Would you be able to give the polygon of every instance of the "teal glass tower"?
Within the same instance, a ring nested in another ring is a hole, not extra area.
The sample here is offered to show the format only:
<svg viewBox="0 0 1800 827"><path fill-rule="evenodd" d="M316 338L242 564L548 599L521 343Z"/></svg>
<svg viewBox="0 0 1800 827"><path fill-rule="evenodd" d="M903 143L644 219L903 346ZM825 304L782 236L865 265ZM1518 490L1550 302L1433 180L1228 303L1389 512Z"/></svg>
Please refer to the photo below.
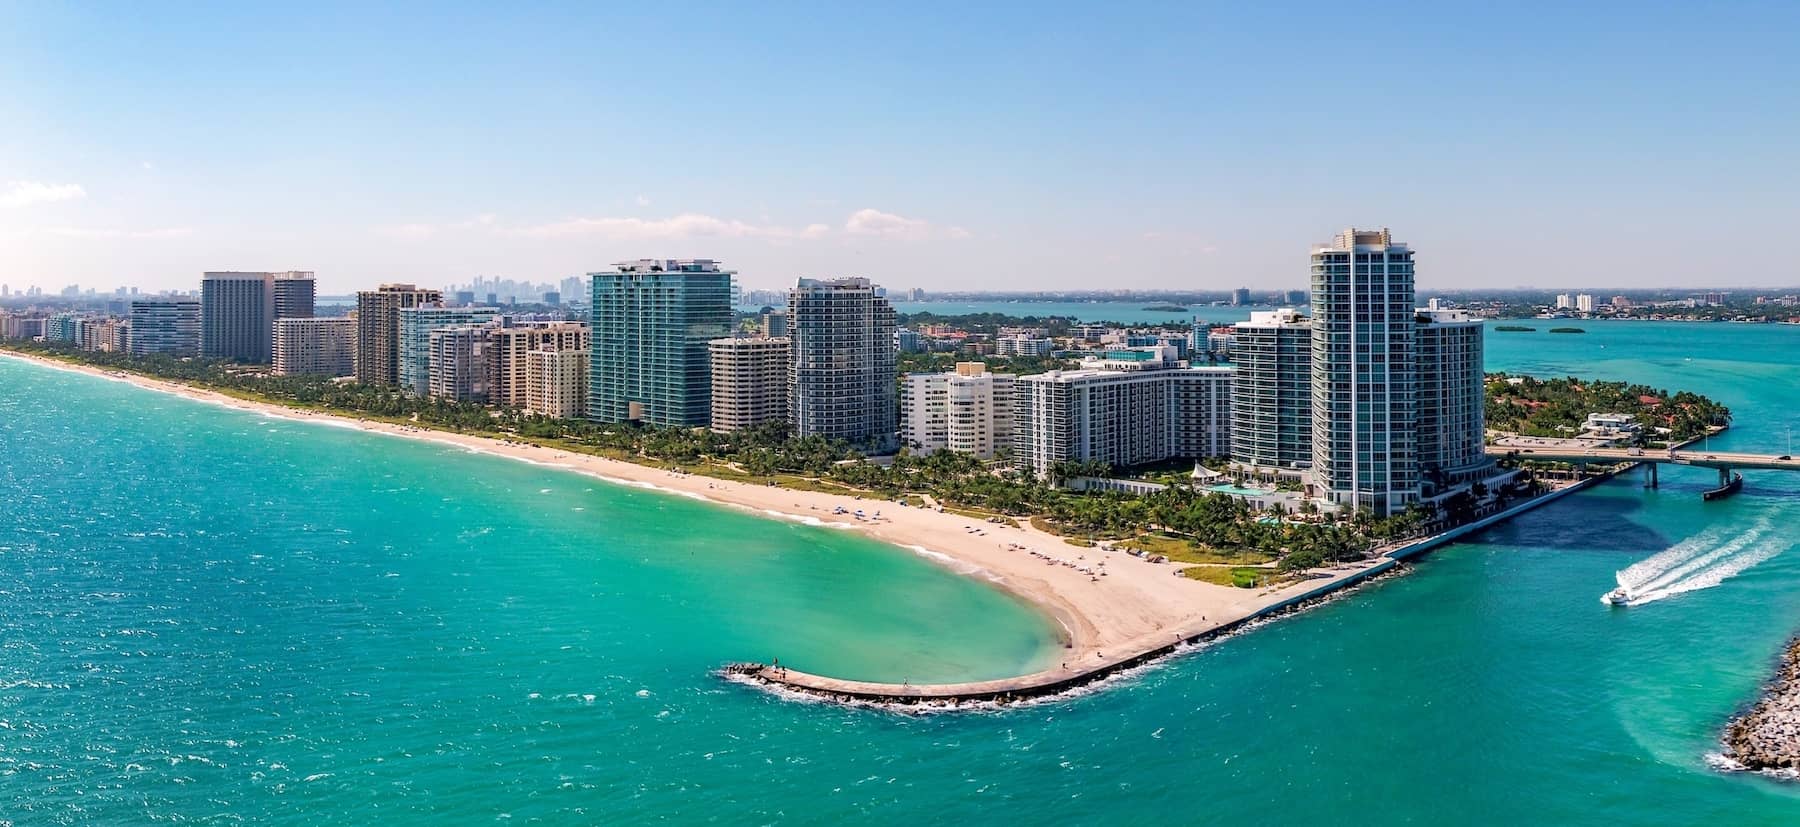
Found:
<svg viewBox="0 0 1800 827"><path fill-rule="evenodd" d="M599 422L637 421L662 426L706 427L710 421L711 384L708 341L729 335L733 319L733 271L722 270L717 261L706 259L678 260L646 259L615 264L611 270L591 273L591 301L588 417Z"/></svg>

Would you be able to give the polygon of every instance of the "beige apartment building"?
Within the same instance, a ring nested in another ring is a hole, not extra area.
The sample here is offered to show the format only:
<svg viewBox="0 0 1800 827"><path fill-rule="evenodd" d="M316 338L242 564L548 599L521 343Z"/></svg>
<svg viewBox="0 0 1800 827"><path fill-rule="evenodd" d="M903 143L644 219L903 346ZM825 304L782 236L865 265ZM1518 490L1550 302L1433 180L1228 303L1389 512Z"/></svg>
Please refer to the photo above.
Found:
<svg viewBox="0 0 1800 827"><path fill-rule="evenodd" d="M790 339L783 337L770 338L723 338L708 342L710 367L712 408L710 423L714 431L727 432L751 427L765 422L785 419L788 414L788 375L790 355Z"/></svg>
<svg viewBox="0 0 1800 827"><path fill-rule="evenodd" d="M527 408L529 400L529 354L539 350L570 351L588 351L590 344L589 326L578 322L553 322L541 324L504 327L490 330L487 348L489 372L487 391L490 404L501 407Z"/></svg>
<svg viewBox="0 0 1800 827"><path fill-rule="evenodd" d="M362 291L357 294L356 362L355 373L358 382L393 385L399 382L400 329L399 310L442 301L442 294L440 290L418 288L411 284L384 284L374 291Z"/></svg>
<svg viewBox="0 0 1800 827"><path fill-rule="evenodd" d="M560 419L576 419L585 415L588 378L589 355L586 349L555 349L544 348L528 352L523 360L526 368L524 409L528 412Z"/></svg>

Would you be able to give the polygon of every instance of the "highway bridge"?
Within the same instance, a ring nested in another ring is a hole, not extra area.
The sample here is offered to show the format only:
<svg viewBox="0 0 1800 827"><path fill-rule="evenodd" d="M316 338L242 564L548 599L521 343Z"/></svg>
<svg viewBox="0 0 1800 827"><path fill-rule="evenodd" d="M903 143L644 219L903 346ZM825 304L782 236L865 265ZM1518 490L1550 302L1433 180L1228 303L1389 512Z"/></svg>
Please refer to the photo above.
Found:
<svg viewBox="0 0 1800 827"><path fill-rule="evenodd" d="M1800 470L1800 463L1790 455L1776 455L1715 451L1690 447L1676 450L1647 448L1585 448L1554 446L1539 446L1531 447L1501 444L1492 447L1492 453L1506 454L1517 453L1519 459L1583 464L1632 462L1645 463L1687 465L1720 469L1726 471L1747 469Z"/></svg>
<svg viewBox="0 0 1800 827"><path fill-rule="evenodd" d="M1655 488L1659 486L1657 467L1662 464L1684 465L1717 469L1719 473L1719 488L1706 493L1707 499L1729 496L1741 487L1741 480L1734 480L1734 473L1743 469L1782 470L1800 470L1800 462L1788 454L1778 455L1716 451L1692 447L1676 449L1591 447L1559 445L1521 445L1515 442L1492 445L1492 451L1518 455L1518 459L1569 463L1579 465L1594 464L1641 463L1647 466L1646 487Z"/></svg>

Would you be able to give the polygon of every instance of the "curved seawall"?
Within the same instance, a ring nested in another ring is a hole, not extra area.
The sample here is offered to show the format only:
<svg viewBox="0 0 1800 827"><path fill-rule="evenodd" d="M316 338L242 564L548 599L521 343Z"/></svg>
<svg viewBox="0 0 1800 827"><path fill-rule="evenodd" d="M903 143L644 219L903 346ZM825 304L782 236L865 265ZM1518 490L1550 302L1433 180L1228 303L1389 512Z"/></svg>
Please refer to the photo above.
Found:
<svg viewBox="0 0 1800 827"><path fill-rule="evenodd" d="M1238 632L1255 622L1299 611L1348 588L1393 570L1405 561L1611 478L1611 474L1588 478L1528 500L1477 521L1384 552L1350 570L1324 579L1315 587L1271 605L1230 617L1192 622L1165 634L1137 638L1117 653L1100 653L1090 662L1065 663L1051 669L1012 678L945 684L884 683L833 678L763 663L733 663L722 668L725 677L765 688L835 701L897 707L953 708L967 704L1010 703L1063 694L1176 653L1184 648Z"/></svg>

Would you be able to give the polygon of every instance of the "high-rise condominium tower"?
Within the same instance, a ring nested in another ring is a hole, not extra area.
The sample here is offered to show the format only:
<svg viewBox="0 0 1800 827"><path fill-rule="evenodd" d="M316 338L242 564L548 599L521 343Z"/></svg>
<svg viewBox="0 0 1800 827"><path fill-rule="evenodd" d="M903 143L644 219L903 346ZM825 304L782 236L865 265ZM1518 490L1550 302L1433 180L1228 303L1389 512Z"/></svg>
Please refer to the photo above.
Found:
<svg viewBox="0 0 1800 827"><path fill-rule="evenodd" d="M791 355L789 338L760 338L721 338L709 343L710 367L712 388L711 427L714 431L727 432L748 428L767 422L785 420L787 416L787 374Z"/></svg>
<svg viewBox="0 0 1800 827"><path fill-rule="evenodd" d="M582 365L585 369L587 354L590 348L590 333L587 325L576 322L552 322L510 326L495 329L489 332L488 359L490 374L487 382L488 402L499 407L525 408L529 402L528 354L540 350L579 351L583 354Z"/></svg>
<svg viewBox="0 0 1800 827"><path fill-rule="evenodd" d="M338 377L353 375L355 360L355 320L341 317L278 319L275 324L273 364L275 375L318 375Z"/></svg>
<svg viewBox="0 0 1800 827"><path fill-rule="evenodd" d="M989 373L982 362L959 362L952 373L909 373L903 381L901 427L903 444L920 454L946 450L990 458L999 450L1011 448L1014 375Z"/></svg>
<svg viewBox="0 0 1800 827"><path fill-rule="evenodd" d="M1197 459L1230 455L1231 395L1233 367L1191 367L1176 358L1176 346L1154 345L1107 352L1103 358L1085 360L1080 370L1056 370L1018 377L1013 385L1011 454L1014 466L1044 479L1054 479L1067 462L1099 461L1118 469L1176 459Z"/></svg>
<svg viewBox="0 0 1800 827"><path fill-rule="evenodd" d="M1366 231L1347 229L1331 242L1315 247L1311 255L1312 311L1313 470L1320 495L1335 503L1384 515L1397 513L1418 499L1415 354L1414 253L1405 245L1394 242L1388 230Z"/></svg>
<svg viewBox="0 0 1800 827"><path fill-rule="evenodd" d="M201 307L201 352L205 357L266 364L271 361L274 321L284 318L311 318L314 314L314 273L303 271L269 272L219 271L203 273Z"/></svg>
<svg viewBox="0 0 1800 827"><path fill-rule="evenodd" d="M397 384L399 377L399 310L442 300L442 293L437 290L418 288L411 284L384 284L374 291L362 291L357 294L356 375L359 382L392 385Z"/></svg>
<svg viewBox="0 0 1800 827"><path fill-rule="evenodd" d="M273 301L273 320L314 317L316 309L316 284L313 271L288 271L272 273L271 278Z"/></svg>
<svg viewBox="0 0 1800 827"><path fill-rule="evenodd" d="M892 450L897 440L898 421L894 309L866 278L844 278L827 280L801 279L789 293L788 320L792 354L788 376L789 420L797 436L820 436L842 439L876 452Z"/></svg>
<svg viewBox="0 0 1800 827"><path fill-rule="evenodd" d="M1236 368L1232 388L1231 450L1234 466L1260 477L1297 477L1312 464L1312 323L1292 309L1252 313L1250 319L1235 326L1232 338L1232 358Z"/></svg>
<svg viewBox="0 0 1800 827"><path fill-rule="evenodd" d="M129 306L130 332L127 343L128 352L133 355L166 354L176 356L193 356L199 351L201 323L201 303L190 299L171 298L135 298Z"/></svg>
<svg viewBox="0 0 1800 827"><path fill-rule="evenodd" d="M1418 310L1416 337L1417 406L1419 480L1423 496L1432 496L1450 486L1467 482L1492 470L1485 447L1484 327L1481 319L1461 310Z"/></svg>
<svg viewBox="0 0 1800 827"><path fill-rule="evenodd" d="M454 327L487 325L495 320L499 310L491 307L446 307L439 301L397 309L399 350L397 383L405 390L421 396L432 395L432 356L431 337L434 331ZM485 392L486 379L484 375L479 382Z"/></svg>
<svg viewBox="0 0 1800 827"><path fill-rule="evenodd" d="M708 342L728 335L732 322L733 271L722 270L718 262L708 259L678 260L644 259L616 264L611 270L591 273L590 349L587 417L602 422L641 421L655 425L699 427L709 425L711 391Z"/></svg>
<svg viewBox="0 0 1800 827"><path fill-rule="evenodd" d="M586 400L588 350L555 350L546 348L532 351L526 355L526 400L523 407L526 411L560 419L573 419L583 416Z"/></svg>

